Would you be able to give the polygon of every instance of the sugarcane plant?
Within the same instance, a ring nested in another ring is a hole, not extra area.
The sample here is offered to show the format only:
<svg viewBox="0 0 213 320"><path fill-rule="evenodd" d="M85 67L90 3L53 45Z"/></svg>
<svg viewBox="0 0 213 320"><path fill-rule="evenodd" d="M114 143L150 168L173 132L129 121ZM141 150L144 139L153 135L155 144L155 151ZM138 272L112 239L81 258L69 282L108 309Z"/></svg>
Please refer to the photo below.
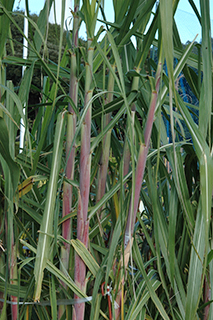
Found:
<svg viewBox="0 0 213 320"><path fill-rule="evenodd" d="M203 39L199 45L194 38L185 46L181 43L178 26L174 18L179 1L159 0L112 0L114 20L108 21L105 1L75 0L70 12L71 23L65 22L66 1L62 0L61 21L57 64L48 59L47 27L50 9L58 1L46 0L36 25L30 17L30 3L26 2L31 35L27 39L30 52L26 60L16 56L16 43L11 37L10 28L12 24L25 37L12 12L14 1L0 1L0 22L4 32L0 33L0 161L1 165L0 256L0 319L168 319L211 319L213 311L211 302L213 277L212 270L212 164L212 52L209 1L200 0L200 14L193 0L189 1L201 26ZM34 106L29 105L29 95L32 85L33 74L36 69L41 70L40 101ZM6 79L6 67L13 64L27 67L18 88L13 88L12 79ZM18 140L21 117L26 130L23 150L18 151ZM191 101L186 100L181 91L180 79L184 79L191 91ZM7 55L5 47L7 40L12 47L12 56ZM65 31L68 46L63 50L61 42ZM81 40L82 26L86 26L86 38ZM36 109L34 117L30 115L31 108Z"/></svg>

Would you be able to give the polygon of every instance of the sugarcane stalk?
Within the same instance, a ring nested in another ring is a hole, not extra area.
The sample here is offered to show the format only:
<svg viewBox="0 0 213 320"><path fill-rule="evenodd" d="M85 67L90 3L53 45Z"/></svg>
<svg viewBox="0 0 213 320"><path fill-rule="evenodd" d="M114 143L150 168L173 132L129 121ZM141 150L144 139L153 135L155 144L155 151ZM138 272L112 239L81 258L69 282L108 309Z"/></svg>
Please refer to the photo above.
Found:
<svg viewBox="0 0 213 320"><path fill-rule="evenodd" d="M101 160L99 165L98 176L98 183L97 190L96 203L98 203L104 195L105 193L107 174L108 165L109 161L110 143L111 137L111 131L108 131L104 137L103 139L102 146ZM114 82L114 78L111 72L109 73L108 88L107 92L108 91L106 99L106 104L112 102L113 98ZM111 113L109 113L104 115L103 124L103 129L108 125L111 119ZM97 213L99 219L100 215L102 219L102 215L101 212L102 210L102 206ZM115 65L116 64L112 65L113 70L115 70Z"/></svg>
<svg viewBox="0 0 213 320"><path fill-rule="evenodd" d="M78 39L79 19L77 14L79 9L80 0L75 0L74 7L74 13L73 32L72 41L73 47L71 51L71 57L70 80L70 86L69 95L77 108L78 89L77 68L76 53L76 49L78 46ZM76 115L70 103L68 106L68 110L70 113L68 116L67 124L66 156L67 161L66 172L66 177L73 181L74 175L75 146L71 147L74 136L76 129ZM72 185L64 181L63 192L63 209L62 216L64 217L70 213L72 205ZM64 247L62 247L62 251L61 258L63 265L68 272L69 265L69 255L70 245L64 242ZM68 218L62 225L62 235L65 240L70 240L71 234L71 222Z"/></svg>
<svg viewBox="0 0 213 320"><path fill-rule="evenodd" d="M135 177L135 188L134 199L132 196L129 208L128 218L125 231L125 242L124 247L126 247L133 234L134 225L136 217L139 200L140 196L140 192L143 179L146 162L150 141L152 129L153 124L154 120L155 109L156 105L160 82L161 64L159 62L158 67L156 74L156 81L155 90L152 91L151 100L147 119L144 134L144 143L145 144L141 143L139 153L136 170ZM133 202L133 213L132 210L132 200Z"/></svg>
<svg viewBox="0 0 213 320"><path fill-rule="evenodd" d="M128 117L127 122L131 122L131 126L127 125L128 130L127 128L126 138L124 143L123 160L123 176L127 175L129 171L129 167L130 163L131 155L129 144L129 138L130 134L129 130L131 130L132 128L133 134L132 133L133 139L134 142L134 126L135 116L136 106L134 102L131 105L131 121ZM122 307L122 300L123 290L122 290L124 283L124 278L123 276L119 284L119 289L115 300L119 308L115 309L115 315L116 319L119 319ZM126 263L128 262L132 243L129 242L126 248L125 247L124 257L124 261L128 261ZM132 86L132 90L136 91L138 90L139 82L139 77L134 77L133 79ZM123 266L123 258L120 259L121 263L121 269ZM139 66L137 69L136 67L136 72L140 71ZM126 187L126 184L123 186ZM115 274L115 270L114 268L114 272Z"/></svg>
<svg viewBox="0 0 213 320"><path fill-rule="evenodd" d="M150 139L152 128L154 117L155 108L157 100L157 92L156 90L152 92L152 94L151 101L147 120L144 137L145 139L145 143L140 145L139 155L136 170L135 189L134 200L132 197L131 200L129 210L128 218L125 233L125 247L126 247L133 234L134 224L136 217L137 210L139 201L141 187L144 173L149 146ZM132 200L133 202L133 213L131 209L132 207Z"/></svg>
<svg viewBox="0 0 213 320"><path fill-rule="evenodd" d="M144 143L141 143L139 153L136 169L135 176L135 191L131 198L129 209L128 218L125 231L124 244L124 268L126 269L129 259L131 249L133 241L133 233L138 207L140 196L140 192L142 184L145 168L149 147L155 111L159 89L161 68L161 63L159 62L157 71L156 76L155 90L152 91L151 100L148 115L144 132ZM116 302L119 307L115 311L115 316L116 320L120 318L122 299L122 291L121 289L124 285L124 275L119 284L119 288L118 293L116 297ZM124 161L129 161L128 154L128 149L127 147ZM123 261L121 257L121 265L123 265ZM125 169L127 171L127 165ZM133 206L133 211L131 210ZM134 108L134 105L131 107ZM137 85L137 83L134 84Z"/></svg>
<svg viewBox="0 0 213 320"><path fill-rule="evenodd" d="M85 107L89 106L85 116L81 131L81 142L80 165L80 185L79 202L77 214L77 238L88 248L88 244L89 222L87 217L88 211L88 206L90 187L90 178L91 158L90 147L91 125L91 108L90 101L92 97L93 91L91 88L92 80L93 59L94 47L90 45L92 45L92 39L88 39L88 52L86 66L85 91L85 96L84 105ZM86 274L86 267L82 259L76 254L75 259L75 282L82 291L85 292L86 286L85 276ZM73 311L73 320L84 320L85 303L75 303ZM75 299L79 298L76 294Z"/></svg>
<svg viewBox="0 0 213 320"><path fill-rule="evenodd" d="M76 107L78 103L78 90L77 67L76 50L78 47L79 18L78 15L80 0L74 0L74 13L73 28L72 41L71 56L70 79L70 84L69 95ZM67 161L66 172L66 177L71 180L75 179L74 178L75 148L75 145L71 146L73 141L76 129L76 115L70 103L68 109L69 113L67 118L66 149L66 157ZM63 205L62 216L64 217L68 215L71 211L72 205L72 185L64 181L63 190ZM64 245L61 249L61 261L62 263L61 268L62 272L64 268L70 275L72 267L69 262L73 259L69 259L70 255L70 245L66 242L64 242ZM71 228L72 220L68 218L62 225L62 237L67 240L71 240ZM64 312L65 308L64 306L59 306L58 317L61 318ZM63 284L64 288L66 286Z"/></svg>
<svg viewBox="0 0 213 320"><path fill-rule="evenodd" d="M17 278L18 280L17 261L17 248L14 240L14 236L13 213L13 208L11 204L13 203L13 193L11 185L11 177L9 171L5 168L6 166L3 160L2 159L2 163L5 170L4 169L5 183L5 193L7 196L7 200L5 200L5 210L7 213L5 219L5 231L7 242L7 267L9 271L10 284L15 285L19 284L18 283ZM14 320L18 319L18 313L17 296L11 296L11 302L15 302L11 306L11 316L12 320Z"/></svg>
<svg viewBox="0 0 213 320"><path fill-rule="evenodd" d="M13 285L18 285L17 276L18 272L17 267L17 249L16 244L15 244L13 239L12 238L13 243L12 244L11 254L10 271L10 283ZM18 319L18 305L16 304L18 300L16 296L11 296L11 301L14 302L16 302L11 306L12 312L12 319L14 320Z"/></svg>
<svg viewBox="0 0 213 320"><path fill-rule="evenodd" d="M4 83L5 81L5 76L4 65L3 67L1 56L0 58L0 83ZM6 307L5 307L3 302L0 302L0 314L3 320L6 319ZM4 222L3 216L3 212L4 211L0 210L0 236L4 228L2 226ZM0 266L3 274L4 274L3 270L5 271L4 269L5 261L2 255L0 257ZM4 93L2 88L0 88L0 100L1 102L2 94ZM0 292L0 298L3 299L4 297L4 293L2 292ZM0 110L0 117L3 117L3 112L4 111ZM3 243L2 246L3 248ZM3 316L4 314L4 318Z"/></svg>

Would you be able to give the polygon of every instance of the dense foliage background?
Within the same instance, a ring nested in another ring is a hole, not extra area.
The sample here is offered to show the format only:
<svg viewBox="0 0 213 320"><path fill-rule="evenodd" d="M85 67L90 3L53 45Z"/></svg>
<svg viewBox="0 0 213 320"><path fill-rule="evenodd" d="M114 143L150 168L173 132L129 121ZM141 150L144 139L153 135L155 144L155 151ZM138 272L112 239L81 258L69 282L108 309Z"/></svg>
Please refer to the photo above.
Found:
<svg viewBox="0 0 213 320"><path fill-rule="evenodd" d="M201 0L199 13L193 1L189 1L202 27L202 43L190 42L183 47L174 17L179 1L159 0L113 0L115 21L111 23L106 21L104 13L104 1L85 0L82 5L76 0L72 9L72 30L64 31L63 26L48 25L49 10L54 1L46 0L39 17L28 15L30 30L28 39L29 51L27 59L22 59L23 13L12 12L14 0L0 1L0 159L1 166L0 250L0 305L1 319L173 319L212 319L213 248L212 237L212 189L213 185L212 128L212 45L209 10L209 1ZM19 150L20 118L25 129L24 146ZM84 22L88 33L86 42L80 39L78 33ZM96 31L97 14L102 13L102 27ZM27 66L22 77L21 66ZM65 10L65 0L61 5Z"/></svg>

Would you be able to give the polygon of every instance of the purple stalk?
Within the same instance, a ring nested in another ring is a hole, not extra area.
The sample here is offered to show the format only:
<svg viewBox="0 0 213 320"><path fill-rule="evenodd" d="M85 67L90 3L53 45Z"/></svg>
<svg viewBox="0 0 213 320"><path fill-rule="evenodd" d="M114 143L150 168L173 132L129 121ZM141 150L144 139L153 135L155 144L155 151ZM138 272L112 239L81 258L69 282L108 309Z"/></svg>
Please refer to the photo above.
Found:
<svg viewBox="0 0 213 320"><path fill-rule="evenodd" d="M126 225L124 245L125 250L124 253L125 259L124 263L126 268L129 258L129 254L132 245L132 241L130 241L132 238L135 222L139 201L140 196L140 192L143 179L146 162L149 146L154 118L155 110L159 88L160 82L161 63L159 63L158 68L156 74L156 81L155 90L152 91L151 101L146 124L144 135L144 144L141 144L140 147L135 176L135 187L134 200L132 195L130 203L127 223ZM119 319L121 310L122 293L121 288L124 284L124 277L122 277L118 293L116 297L116 301L120 307L115 310L115 314L116 320ZM133 213L132 210L132 200L133 202ZM125 156L129 155L127 153Z"/></svg>
<svg viewBox="0 0 213 320"><path fill-rule="evenodd" d="M79 10L79 0L75 0L74 5L74 14L73 31L73 35L72 42L74 50L72 50L71 55L70 81L70 86L69 95L76 107L77 107L78 95L77 65L75 49L78 47L78 39L79 23L79 19L77 14ZM76 115L71 105L69 103L68 107L68 111L71 113L68 116L66 138L67 136L66 145L66 156L67 162L66 173L66 177L71 180L75 179L74 178L75 148L75 144L72 148L70 153L71 145L75 134L76 128ZM68 215L71 211L72 205L72 186L64 181L63 192L63 205L62 216L64 217ZM64 245L61 250L61 260L64 267L69 274L71 273L71 266L69 265L70 247L68 243L64 242ZM67 240L71 240L71 220L67 219L62 225L62 237ZM58 315L59 320L64 313L65 307L63 306L59 306ZM63 284L64 288L66 286Z"/></svg>
<svg viewBox="0 0 213 320"><path fill-rule="evenodd" d="M89 222L87 217L88 211L88 206L90 187L90 174L91 160L90 147L91 125L91 105L90 105L85 116L81 131L81 142L80 165L80 188L78 209L77 216L77 237L87 248L88 246ZM92 40L88 38L88 62L86 62L85 94L84 106L87 107L92 97L93 91L91 88L92 79L93 57L94 48L91 46ZM84 293L86 287L86 283L85 279L86 273L86 267L84 263L80 257L76 253L75 258L75 282ZM78 303L74 305L73 314L73 320L84 320L85 303ZM75 299L78 299L79 297L75 295Z"/></svg>
<svg viewBox="0 0 213 320"><path fill-rule="evenodd" d="M0 269L2 274L5 274L5 258L3 253L2 253L0 257ZM4 229L3 225L4 221L3 223L3 217L1 214L0 221L0 239L4 238L2 234ZM3 312L4 302L1 302L0 300L0 313L2 316ZM0 299L4 299L4 292L2 291L0 291ZM4 253L5 248L4 250L4 243L2 242L1 244L2 248L0 248L0 251L1 249ZM6 228L6 223L5 225L5 230ZM7 234L7 231L6 232Z"/></svg>
<svg viewBox="0 0 213 320"><path fill-rule="evenodd" d="M145 139L145 144L141 144L140 147L135 176L135 189L134 200L132 197L130 204L128 217L125 234L125 248L132 236L134 227L139 200L140 196L140 192L143 178L146 162L151 134L154 118L155 108L157 100L157 91L153 91L152 94L150 106L147 120L146 124L144 137ZM132 200L133 202L133 213L132 210Z"/></svg>
<svg viewBox="0 0 213 320"><path fill-rule="evenodd" d="M134 227L138 206L140 196L140 192L144 173L149 146L149 145L154 117L156 103L157 101L157 92L153 91L146 125L145 132L145 144L141 144L140 147L135 176L135 186L134 201L132 197L131 199L129 209L128 218L125 233L125 240L124 244L125 252L126 255L126 251L129 246L128 245L132 237L133 233ZM118 320L120 316L121 304L121 296L122 292L120 288L116 298L117 303L120 307L114 311ZM124 278L121 279L120 287L124 284ZM132 199L133 201L133 214L132 211ZM128 264L128 260L126 260L125 263Z"/></svg>
<svg viewBox="0 0 213 320"><path fill-rule="evenodd" d="M67 158L69 154L66 171L66 177L71 180L75 179L74 178L74 165L75 151L75 147L72 148L70 155L69 156L70 148L73 139L76 125L76 119L75 115L69 114L68 117L67 131L66 152L66 156ZM72 186L69 184L65 182L64 184L63 191L63 210L62 215L63 217L67 215L71 212L72 200ZM68 269L69 255L70 247L71 246L66 243L64 243L64 247L62 251L61 259L63 263L67 271ZM62 225L62 235L65 239L69 240L71 236L71 224L70 219L67 219Z"/></svg>
<svg viewBox="0 0 213 320"><path fill-rule="evenodd" d="M104 136L102 144L102 151L100 164L98 174L98 183L97 190L96 203L98 203L104 195L105 193L106 182L107 176L108 164L109 160L110 146L111 132L109 132ZM108 88L108 92L106 100L106 104L110 103L113 99L113 95L112 91L114 90L114 77L113 77L111 72L110 71L109 77ZM108 125L111 119L111 113L104 115L104 128ZM98 218L102 208L102 207L100 207L98 214ZM112 65L113 70L115 70L115 65Z"/></svg>
<svg viewBox="0 0 213 320"><path fill-rule="evenodd" d="M18 284L16 279L18 278L17 271L17 249L15 244L14 243L14 234L12 233L10 233L11 249L10 254L8 258L9 269L10 275L10 284ZM12 320L16 320L18 317L18 305L16 304L12 305L11 306L11 310ZM8 220L6 216L5 221L5 228L6 238L7 240L8 236L9 229L13 230L13 223L8 223ZM15 296L11 296L11 302L17 302L17 297Z"/></svg>
<svg viewBox="0 0 213 320"><path fill-rule="evenodd" d="M7 216L6 214L5 221L5 228L6 240L7 238L9 244L7 244L9 247L7 251L8 257L8 267L10 275L10 284L18 285L18 280L17 282L18 277L17 260L17 248L14 240L14 236L13 215L13 209L7 204L6 203ZM11 319L13 320L17 320L18 318L18 306L19 305L15 304L11 306ZM6 193L9 199L13 199L11 188L9 183L6 183L5 189L5 193ZM15 296L11 296L11 301L13 302L17 302L17 297ZM8 176L9 175L6 175L5 180L7 180Z"/></svg>
<svg viewBox="0 0 213 320"><path fill-rule="evenodd" d="M89 222L88 218L85 222L83 215L83 210L81 196L79 191L78 215L78 216L77 238L88 247L89 224ZM75 259L75 282L80 289L84 292L85 291L86 283L85 274L86 276L86 266L80 257L76 254ZM84 319L85 305L84 303L77 303L74 305L73 312L73 320L82 320ZM76 295L74 295L75 300L80 298Z"/></svg>
<svg viewBox="0 0 213 320"><path fill-rule="evenodd" d="M135 178L135 187L134 200L132 196L131 200L129 210L127 223L125 233L125 242L124 246L126 247L133 234L134 227L138 206L139 202L141 186L142 184L144 173L149 146L154 118L155 110L160 83L161 63L159 63L158 68L156 74L156 79L155 90L152 91L151 101L145 128L144 137L144 144L140 145L139 155L137 163ZM133 213L132 210L132 200L133 202Z"/></svg>
<svg viewBox="0 0 213 320"><path fill-rule="evenodd" d="M11 251L10 273L10 279L11 279L10 283L16 285L18 284L16 278L17 280L17 251L16 246L13 241ZM12 320L17 320L18 318L18 306L19 305L15 304L11 306L12 316ZM18 300L16 296L11 296L11 302L16 302L16 304Z"/></svg>
<svg viewBox="0 0 213 320"><path fill-rule="evenodd" d="M71 53L71 58L70 81L70 89L69 94L75 105L77 107L78 88L77 71L77 66L75 49L78 47L78 29L79 19L77 14L79 9L79 0L75 0L74 7L73 37L72 41L74 49ZM68 116L67 131L66 138L67 136L66 147L66 159L67 157L66 177L71 180L75 179L74 178L74 172L75 150L75 146L73 146L71 152L70 151L71 145L75 134L76 128L76 116L74 111L71 105L69 103L68 109L70 113ZM62 216L64 217L71 212L72 202L72 186L65 182L63 189L63 209ZM64 242L64 247L62 250L61 259L63 263L66 270L68 271L69 265L69 257L70 245ZM68 218L62 225L62 237L70 241L71 235L71 222Z"/></svg>
<svg viewBox="0 0 213 320"><path fill-rule="evenodd" d="M211 299L211 290L209 285L210 281L209 282L208 276L205 275L204 282L204 286L203 284L204 289L203 300L204 300L204 304L207 304L205 307L204 310L203 320L208 320L209 318L210 306L211 305L207 303L209 303Z"/></svg>

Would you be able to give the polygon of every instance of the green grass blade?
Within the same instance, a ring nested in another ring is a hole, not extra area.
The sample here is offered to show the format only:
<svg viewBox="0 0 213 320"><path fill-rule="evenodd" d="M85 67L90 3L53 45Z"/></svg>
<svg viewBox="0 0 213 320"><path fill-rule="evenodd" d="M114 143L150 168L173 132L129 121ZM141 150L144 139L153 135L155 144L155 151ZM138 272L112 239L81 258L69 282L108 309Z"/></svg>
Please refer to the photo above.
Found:
<svg viewBox="0 0 213 320"><path fill-rule="evenodd" d="M203 79L202 83L200 100L199 107L200 112L199 113L199 127L204 137L206 137L207 131L209 126L210 126L212 106L212 48L211 35L210 14L209 1L201 0L200 3L201 13L202 35L202 49L203 71Z"/></svg>
<svg viewBox="0 0 213 320"><path fill-rule="evenodd" d="M86 295L82 292L80 290L76 285L73 280L62 273L51 261L47 260L46 267L46 268L50 273L54 275L62 281L76 294L80 297L85 298L86 298ZM21 239L20 238L20 243L21 243L27 246L32 252L36 254L37 252L36 248L31 245L25 241Z"/></svg>
<svg viewBox="0 0 213 320"><path fill-rule="evenodd" d="M108 37L110 45L111 45L113 54L114 56L116 66L118 71L119 77L121 84L121 85L120 89L123 94L125 93L125 87L124 80L123 71L120 58L119 53L114 40L112 34L109 32L107 32ZM111 66L111 71L114 75L115 73L115 71L114 71ZM119 83L118 81L117 83ZM120 87L120 84L119 85Z"/></svg>
<svg viewBox="0 0 213 320"><path fill-rule="evenodd" d="M176 191L173 185L171 192L169 207L169 221L168 236L169 238L168 251L170 263L170 275L171 279L172 287L174 287L175 269L175 245L176 223L178 208L178 199Z"/></svg>
<svg viewBox="0 0 213 320"><path fill-rule="evenodd" d="M162 39L164 51L165 56L167 65L169 79L172 83L174 82L173 75L173 56L174 58L173 49L173 7L170 0L162 0L160 3L161 26L162 30Z"/></svg>
<svg viewBox="0 0 213 320"><path fill-rule="evenodd" d="M189 269L188 284L187 289L186 308L186 312L185 319L194 319L197 309L199 301L201 287L202 283L203 263L205 244L205 233L204 216L202 212L201 200L199 203L196 222L195 230L193 240L193 245L191 248L191 253Z"/></svg>
<svg viewBox="0 0 213 320"><path fill-rule="evenodd" d="M99 319L100 315L100 310L102 295L100 294L98 294L96 298L96 303L95 307L94 316L93 320L99 320L100 318Z"/></svg>
<svg viewBox="0 0 213 320"><path fill-rule="evenodd" d="M12 157L10 153L9 146L10 145L9 140L9 133L4 119L0 117L0 153L3 158L4 158L5 162L9 169L12 183L13 188L13 192L14 194L17 187L19 178L19 167Z"/></svg>
<svg viewBox="0 0 213 320"><path fill-rule="evenodd" d="M34 271L36 284L35 291L35 301L38 301L40 299L42 284L44 268L46 267L47 259L49 258L50 250L50 238L47 234L52 234L53 228L53 222L54 210L56 198L57 187L57 183L60 167L63 147L64 129L64 121L65 113L61 113L58 117L56 128L54 143L52 164L50 177L47 194L45 206L44 213L40 229L41 233L39 235L38 245L36 257L35 269Z"/></svg>
<svg viewBox="0 0 213 320"><path fill-rule="evenodd" d="M169 318L163 306L154 289L149 278L148 277L145 270L144 265L142 260L140 251L136 242L135 240L133 243L133 249L134 259L145 281L148 289L149 291L150 296L161 315L163 320L169 320Z"/></svg>
<svg viewBox="0 0 213 320"><path fill-rule="evenodd" d="M111 241L111 245L110 245L108 258L107 263L105 278L105 284L108 284L110 272L111 272L113 263L115 256L116 249L118 248L118 243L120 239L121 233L121 214L120 214L115 226L114 233L113 231L113 236Z"/></svg>
<svg viewBox="0 0 213 320"><path fill-rule="evenodd" d="M175 66L174 75L174 80L176 80L180 74L183 69L185 65L188 61L190 54L193 48L195 39L188 45L179 58L180 59L176 67ZM160 93L160 98L158 102L157 103L157 108L165 101L166 97L168 94L169 89L169 85L164 85L162 89L161 88L159 95ZM169 79L168 82L166 83L169 83Z"/></svg>
<svg viewBox="0 0 213 320"><path fill-rule="evenodd" d="M51 307L52 320L57 320L57 303L56 290L54 277L52 275L51 280L49 286L50 293L50 297Z"/></svg>
<svg viewBox="0 0 213 320"><path fill-rule="evenodd" d="M9 21L8 17L6 17L3 13L0 17L0 31L1 29L0 36L0 59L1 59L5 49L5 45L7 38L9 30ZM3 7L4 5L8 11L11 11L13 7L15 0L2 0Z"/></svg>
<svg viewBox="0 0 213 320"><path fill-rule="evenodd" d="M44 2L44 6L40 13L37 23L37 27L34 36L34 41L36 50L39 52L41 48L46 32L47 25L49 17L49 11L51 7L54 0L48 0ZM35 57L35 56L34 52L30 52L29 56L31 57Z"/></svg>
<svg viewBox="0 0 213 320"><path fill-rule="evenodd" d="M102 198L92 209L89 214L89 219L91 219L94 215L98 209L100 209L109 199L113 197L113 196L121 187L121 183L119 180L116 185L111 188ZM123 180L123 184L124 183L128 180L132 173L133 172L128 173Z"/></svg>
<svg viewBox="0 0 213 320"><path fill-rule="evenodd" d="M136 318L141 311L142 309L146 304L150 298L150 294L147 290L146 292L140 300L135 302L134 305L135 308L131 311L133 312L128 312L128 313L125 319L128 320L132 320L136 319ZM152 280L154 281L150 281L154 291L156 291L159 287L161 285L160 281L156 280Z"/></svg>
<svg viewBox="0 0 213 320"><path fill-rule="evenodd" d="M81 258L92 273L95 277L99 269L99 266L92 255L90 253L86 247L80 240L76 239L77 240L72 239L71 242L71 244L74 248L76 252Z"/></svg>

